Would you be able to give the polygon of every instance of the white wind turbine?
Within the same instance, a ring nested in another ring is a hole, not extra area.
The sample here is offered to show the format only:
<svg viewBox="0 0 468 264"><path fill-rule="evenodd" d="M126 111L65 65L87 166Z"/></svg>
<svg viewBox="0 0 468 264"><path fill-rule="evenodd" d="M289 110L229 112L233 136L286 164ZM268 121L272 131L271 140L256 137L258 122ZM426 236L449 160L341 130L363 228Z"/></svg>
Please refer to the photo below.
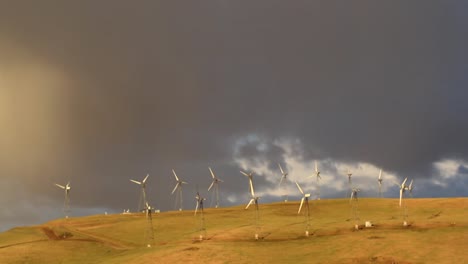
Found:
<svg viewBox="0 0 468 264"><path fill-rule="evenodd" d="M184 184L188 184L188 183L179 179L176 174L174 170L174 168L172 171L177 182L171 194L175 194L174 193L177 189L176 200L175 206L177 209L177 205L179 202L179 211L182 211L182 206L183 202L182 197L182 185Z"/></svg>
<svg viewBox="0 0 468 264"><path fill-rule="evenodd" d="M358 199L358 192L360 192L360 189L356 188L352 188L350 199L350 202L355 201L359 200Z"/></svg>
<svg viewBox="0 0 468 264"><path fill-rule="evenodd" d="M407 191L408 187L408 186L405 185L407 178L405 178L401 184L399 184L395 182L395 184L399 186L400 192L399 206L401 207L402 203L402 200L406 189ZM407 226L407 210L406 203L404 204L403 219L403 226Z"/></svg>
<svg viewBox="0 0 468 264"><path fill-rule="evenodd" d="M197 214L198 208L200 208L202 215L203 213L203 209L204 209L203 205L203 201L207 200L206 199L200 196L199 192L198 191L195 197L196 201L196 206L194 214L195 215Z"/></svg>
<svg viewBox="0 0 468 264"><path fill-rule="evenodd" d="M251 172L248 174L242 171L240 171L241 173L247 177L248 177L249 181L249 186L251 197L250 201L249 202L245 208L246 210L251 204L255 204L255 222L256 228L255 239L257 239L258 241L259 235L259 228L260 230L259 221L259 207L258 200L260 197L255 196L253 181L253 172Z"/></svg>
<svg viewBox="0 0 468 264"><path fill-rule="evenodd" d="M306 220L306 228L305 235L308 236L309 236L310 221L310 216L309 203L308 201L310 196L312 196L308 193L304 193L297 181L296 184L303 197L302 197L298 211L298 215L300 213L304 202L305 200L306 208L306 214L305 212Z"/></svg>
<svg viewBox="0 0 468 264"><path fill-rule="evenodd" d="M144 208L146 208L147 201L146 196L146 180L148 179L149 175L148 173L145 178L140 182L132 179L130 179L130 181L141 186L140 200L139 203L138 208L138 212L139 212Z"/></svg>
<svg viewBox="0 0 468 264"><path fill-rule="evenodd" d="M281 190L281 187L285 187L283 186L287 180L288 173L283 171L283 170L280 164L278 163L279 168L281 172L282 176L280 180L279 187ZM286 190L284 190L284 202L287 202L288 200L288 196L286 192Z"/></svg>
<svg viewBox="0 0 468 264"><path fill-rule="evenodd" d="M318 169L318 165L316 160L315 163L315 173L317 185L317 200L320 200L320 178L321 180L320 171Z"/></svg>
<svg viewBox="0 0 468 264"><path fill-rule="evenodd" d="M358 192L360 192L360 189L355 187L351 189L350 201L352 212L352 216L355 221L355 229L358 230L359 228L358 222L359 220L358 201Z"/></svg>
<svg viewBox="0 0 468 264"><path fill-rule="evenodd" d="M203 237L206 236L206 232L204 214L204 208L203 203L206 199L200 196L199 192L198 191L195 197L196 201L196 206L194 215L196 216L197 214L198 209L200 209L200 221L199 232L200 230L199 240L203 240Z"/></svg>
<svg viewBox="0 0 468 264"><path fill-rule="evenodd" d="M403 196L405 191L407 187L405 184L407 180L407 178L405 178L401 184L399 184L395 182L395 184L399 187L400 191L399 206L401 207Z"/></svg>
<svg viewBox="0 0 468 264"><path fill-rule="evenodd" d="M413 198L412 191L414 187L413 185L413 181L412 179L408 187L407 188L408 192L409 191L411 198Z"/></svg>
<svg viewBox="0 0 468 264"><path fill-rule="evenodd" d="M378 180L379 188L379 197L382 197L382 189L381 191L382 185L382 180L383 182L382 175L382 169L380 169Z"/></svg>
<svg viewBox="0 0 468 264"><path fill-rule="evenodd" d="M55 183L56 186L64 190L65 194L64 206L63 208L65 216L67 219L70 212L70 204L69 206L70 200L70 192L71 188L70 183L69 181L65 186Z"/></svg>
<svg viewBox="0 0 468 264"><path fill-rule="evenodd" d="M216 198L216 203L215 208L218 208L219 206L219 183L224 181L216 177L214 173L210 167L208 167L211 174L212 178L213 179L211 184L208 189L209 192L214 186L214 194Z"/></svg>
<svg viewBox="0 0 468 264"><path fill-rule="evenodd" d="M154 243L154 231L152 221L152 210L155 208L152 208L146 201L145 206L146 216L147 222L147 226L145 234L145 239L146 241L147 247L151 247Z"/></svg>

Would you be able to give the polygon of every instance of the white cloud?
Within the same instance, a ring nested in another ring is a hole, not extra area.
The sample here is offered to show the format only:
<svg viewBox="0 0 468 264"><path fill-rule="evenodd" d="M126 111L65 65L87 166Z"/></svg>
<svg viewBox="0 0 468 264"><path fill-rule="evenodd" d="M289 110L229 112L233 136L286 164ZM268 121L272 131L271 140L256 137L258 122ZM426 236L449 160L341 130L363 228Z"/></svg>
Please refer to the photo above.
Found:
<svg viewBox="0 0 468 264"><path fill-rule="evenodd" d="M445 159L433 163L433 166L436 170L438 174L437 177L432 180L432 184L433 183L440 186L447 187L447 183L445 181L454 177L458 176L458 171L460 167L460 166L467 167L468 167L468 163L460 160L450 159Z"/></svg>
<svg viewBox="0 0 468 264"><path fill-rule="evenodd" d="M234 159L237 165L248 172L253 171L255 175L262 175L266 181L274 184L274 187L267 187L255 186L257 195L262 196L266 195L280 197L286 194L299 197L300 194L295 184L296 181L300 184L305 193L311 193L313 197L318 194L317 181L315 175L315 161L305 161L301 154L302 152L302 145L299 139L284 138L276 140L269 144L282 148L284 152L283 158L286 164L282 164L283 169L288 172L288 180L281 190L278 185L281 178L280 170L271 170L268 165L272 161L256 158L254 162L239 155L239 148L248 144L255 144L258 151L266 151L270 145L256 136L251 135L238 141L235 148ZM324 189L331 190L335 193L344 191L349 189L347 172L349 169L352 173L352 185L361 189L372 195L377 195L378 191L378 177L380 168L372 164L363 162L353 163L342 162L338 160L327 159L317 160L321 178L320 182L321 196L330 194L324 193ZM399 180L395 173L383 171L382 175L383 181L382 192L385 192L394 186Z"/></svg>

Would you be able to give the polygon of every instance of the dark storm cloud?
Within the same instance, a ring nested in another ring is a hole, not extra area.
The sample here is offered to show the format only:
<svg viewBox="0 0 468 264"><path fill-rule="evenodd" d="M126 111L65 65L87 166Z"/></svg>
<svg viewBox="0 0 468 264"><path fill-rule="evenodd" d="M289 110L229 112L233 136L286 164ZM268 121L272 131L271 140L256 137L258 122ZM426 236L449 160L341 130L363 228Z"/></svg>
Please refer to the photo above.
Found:
<svg viewBox="0 0 468 264"><path fill-rule="evenodd" d="M0 64L5 69L16 63L46 65L59 70L66 80L52 109L57 116L51 121L53 134L39 124L30 127L34 130L15 136L13 146L19 154L12 159L5 149L1 150L3 180L25 177L27 190L59 200L62 195L50 186L53 181L72 181L75 191L74 202L81 206L120 208L134 207L138 199L138 186L132 186L128 179L141 179L150 172L150 196L161 208L170 209L174 200L169 194L175 182L171 173L172 168L190 183L186 197L210 183L207 165L216 168L220 178L225 178L231 193L244 192L246 184L233 158L234 146L238 139L254 133L270 140L281 137L299 138L303 144L303 155L306 160L327 158L345 161L365 161L399 173L422 177L429 174L432 162L444 158L468 159L466 137L468 133L466 90L467 33L466 4L448 1L339 2L325 1L206 1L202 2L154 1L83 1L66 3L61 1L12 1L0 5L0 55L5 59ZM2 127L16 128L37 119L36 109L16 102L12 109L24 108L24 115L4 121ZM282 161L282 149L277 146L269 152L259 152L252 146L245 146L241 152L248 157L263 156L271 161L270 168ZM25 94L18 97L18 102L25 100L50 105L46 99ZM10 80L2 93L8 95L15 87ZM46 138L55 140L53 146L43 142ZM18 78L7 74L3 78ZM42 134L32 133L37 128Z"/></svg>

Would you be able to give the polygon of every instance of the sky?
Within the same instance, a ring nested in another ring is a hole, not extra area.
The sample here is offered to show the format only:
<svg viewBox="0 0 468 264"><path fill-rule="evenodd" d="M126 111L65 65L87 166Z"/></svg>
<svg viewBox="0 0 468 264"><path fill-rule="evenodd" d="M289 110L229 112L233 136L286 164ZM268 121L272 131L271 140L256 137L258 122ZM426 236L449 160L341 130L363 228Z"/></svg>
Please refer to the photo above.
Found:
<svg viewBox="0 0 468 264"><path fill-rule="evenodd" d="M208 165L224 183L220 183L221 207L249 202L248 181L239 171L253 171L255 189L262 202L280 201L286 193L291 201L301 199L294 182L299 182L305 191L317 197L317 181L313 176L315 160L321 172L320 195L322 199L347 197L349 188L346 173L352 171L353 186L361 188L361 197L378 197L377 176L383 169L383 197L398 197L396 183L406 178L414 180L413 197L466 197L468 180L468 89L468 15L468 4L464 1L249 1L41 1L7 1L0 3L0 231L17 226L37 224L63 216L64 192L53 184L71 182L71 215L76 216L137 210L140 189L129 179L142 180L148 173L147 190L149 203L162 211L174 210L175 196L170 194L176 182L170 170L190 184L184 186L184 208L193 209L197 190L212 204L212 194L206 191L211 182ZM285 187L278 187L281 175L277 163L290 173Z"/></svg>

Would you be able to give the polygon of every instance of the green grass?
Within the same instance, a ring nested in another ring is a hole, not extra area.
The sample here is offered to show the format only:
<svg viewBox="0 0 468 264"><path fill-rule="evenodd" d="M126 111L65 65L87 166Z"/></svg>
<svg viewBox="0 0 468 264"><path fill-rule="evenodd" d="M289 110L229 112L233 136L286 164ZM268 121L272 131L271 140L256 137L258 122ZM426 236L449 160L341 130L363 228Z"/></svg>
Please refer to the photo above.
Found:
<svg viewBox="0 0 468 264"><path fill-rule="evenodd" d="M253 239L256 228L253 208L246 210L241 206L205 210L206 239L198 242L200 218L193 215L193 211L177 212L167 212L153 215L153 221L155 241L153 247L147 249L144 238L147 222L143 214L121 215L104 215L55 220L39 226L16 228L0 234L0 263L191 263L196 262L219 263L422 263L468 263L466 251L468 247L468 198L407 199L409 227L403 227L402 213L396 199L369 199L359 199L358 205L360 230L355 231L349 199L310 201L311 222L309 238L304 236L306 223L304 215L297 215L298 202L260 204L260 240ZM375 227L367 228L363 227L365 221L371 221Z"/></svg>

